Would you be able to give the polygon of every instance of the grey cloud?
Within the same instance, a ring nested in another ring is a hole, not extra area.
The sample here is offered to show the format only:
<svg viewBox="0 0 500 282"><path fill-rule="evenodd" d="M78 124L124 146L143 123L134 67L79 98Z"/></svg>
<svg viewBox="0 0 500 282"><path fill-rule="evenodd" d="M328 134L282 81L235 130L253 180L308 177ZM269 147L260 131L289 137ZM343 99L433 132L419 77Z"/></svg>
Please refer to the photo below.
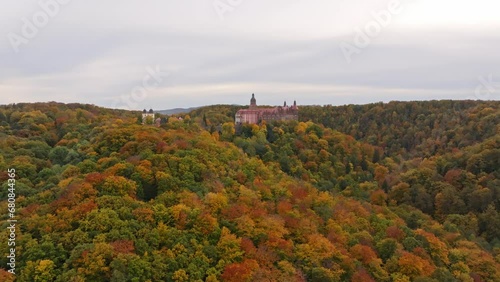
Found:
<svg viewBox="0 0 500 282"><path fill-rule="evenodd" d="M500 36L488 29L475 28L463 29L458 27L413 29L401 27L386 29L348 63L339 48L340 42L351 42L354 34L344 32L355 26L339 26L343 31L320 36L308 36L304 27L295 33L292 27L284 37L279 31L287 25L279 22L279 28L258 32L265 26L255 14L260 4L246 4L240 7L225 21L220 21L207 3L191 11L186 6L180 7L178 16L171 9L165 13L172 18L159 18L160 13L156 11L150 18L143 10L134 15L131 4L124 4L127 12L119 11L115 17L112 12L112 5L106 3L107 11L100 11L94 23L91 19L92 13L87 5L88 24L80 19L69 20L84 4L75 2L75 6L33 40L18 54L14 54L5 44L0 46L0 92L12 91L9 95L30 101L46 101L60 99L111 106L111 100L127 94L140 83L147 67L160 66L171 74L166 81L153 90L139 107L164 104L168 107L184 107L218 103L247 103L249 93L260 91L262 103L273 103L294 97L304 104L326 104L365 103L374 101L463 98L472 93L479 82L477 77L492 74L500 81ZM274 13L279 13L278 5L262 12L268 25ZM313 33L326 27L315 20L305 24ZM278 16L293 23L293 17L283 12ZM172 1L164 5L151 0L165 9L174 5ZM241 15L256 22L246 21L237 18L237 13ZM127 21L123 17L128 14L134 16ZM288 8L300 7L297 2Z"/></svg>

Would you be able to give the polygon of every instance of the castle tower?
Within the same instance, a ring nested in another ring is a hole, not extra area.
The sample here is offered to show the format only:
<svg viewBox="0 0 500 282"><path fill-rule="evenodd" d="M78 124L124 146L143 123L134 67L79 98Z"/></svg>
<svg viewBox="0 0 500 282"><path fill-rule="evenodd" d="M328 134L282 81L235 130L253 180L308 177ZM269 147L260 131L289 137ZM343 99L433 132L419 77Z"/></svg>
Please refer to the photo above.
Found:
<svg viewBox="0 0 500 282"><path fill-rule="evenodd" d="M258 107L257 106L255 96L256 95L252 94L252 97L250 101L250 109L254 109Z"/></svg>
<svg viewBox="0 0 500 282"><path fill-rule="evenodd" d="M155 115L153 110L151 109L148 111L147 112L145 108L142 113L142 124L146 124L149 116L151 118L150 123L153 123Z"/></svg>

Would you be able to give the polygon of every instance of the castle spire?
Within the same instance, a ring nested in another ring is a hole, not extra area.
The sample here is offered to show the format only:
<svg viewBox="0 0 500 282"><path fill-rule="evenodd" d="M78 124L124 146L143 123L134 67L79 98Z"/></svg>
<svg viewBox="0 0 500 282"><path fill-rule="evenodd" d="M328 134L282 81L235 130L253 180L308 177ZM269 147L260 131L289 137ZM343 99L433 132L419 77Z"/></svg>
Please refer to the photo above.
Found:
<svg viewBox="0 0 500 282"><path fill-rule="evenodd" d="M250 103L250 108L256 108L257 106L255 96L255 94L252 94L252 97Z"/></svg>

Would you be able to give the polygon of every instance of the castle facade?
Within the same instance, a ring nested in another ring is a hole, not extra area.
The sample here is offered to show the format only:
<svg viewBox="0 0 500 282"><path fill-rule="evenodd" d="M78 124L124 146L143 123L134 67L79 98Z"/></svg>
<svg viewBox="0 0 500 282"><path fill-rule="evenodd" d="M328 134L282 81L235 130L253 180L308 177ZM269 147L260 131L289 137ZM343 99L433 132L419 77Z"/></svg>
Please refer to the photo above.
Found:
<svg viewBox="0 0 500 282"><path fill-rule="evenodd" d="M295 100L293 106L287 106L286 101L283 106L280 106L272 108L258 108L256 102L255 96L253 93L250 102L250 107L247 109L243 109L238 111L235 116L235 124L242 124L246 123L251 124L257 124L263 121L284 120L298 120L298 109L299 111Z"/></svg>
<svg viewBox="0 0 500 282"><path fill-rule="evenodd" d="M151 109L148 111L147 112L145 108L142 113L142 124L153 124L158 127L161 125L161 120L160 118L156 118L155 120L155 114L153 110L154 109Z"/></svg>
<svg viewBox="0 0 500 282"><path fill-rule="evenodd" d="M148 118L152 119L151 120L151 122L153 122L155 117L154 111L151 108L148 112L145 108L142 113L142 124L145 124Z"/></svg>

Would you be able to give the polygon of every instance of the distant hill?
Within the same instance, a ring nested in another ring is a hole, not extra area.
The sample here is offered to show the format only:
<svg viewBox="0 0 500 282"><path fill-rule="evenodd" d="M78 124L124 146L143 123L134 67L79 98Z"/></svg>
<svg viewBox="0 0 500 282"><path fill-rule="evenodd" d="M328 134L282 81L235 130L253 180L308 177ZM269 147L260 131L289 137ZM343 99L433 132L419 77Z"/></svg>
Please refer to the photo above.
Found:
<svg viewBox="0 0 500 282"><path fill-rule="evenodd" d="M164 110L157 111L157 113L168 115L184 113L188 113L201 107L191 107L189 108L176 108L172 109Z"/></svg>

